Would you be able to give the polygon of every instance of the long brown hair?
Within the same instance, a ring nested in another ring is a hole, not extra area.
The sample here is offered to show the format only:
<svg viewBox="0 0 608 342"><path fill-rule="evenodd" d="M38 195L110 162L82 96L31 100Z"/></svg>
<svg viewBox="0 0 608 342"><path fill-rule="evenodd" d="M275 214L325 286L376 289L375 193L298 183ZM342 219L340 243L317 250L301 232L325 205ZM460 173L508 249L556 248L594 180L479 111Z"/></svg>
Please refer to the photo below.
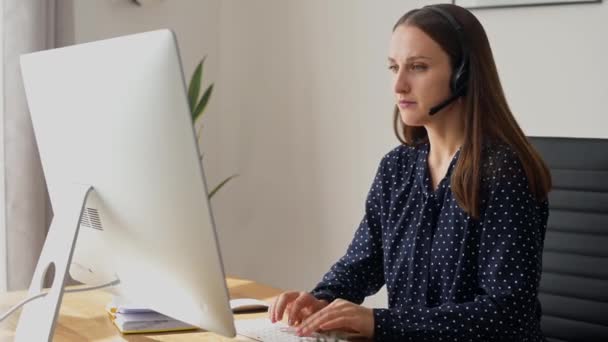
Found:
<svg viewBox="0 0 608 342"><path fill-rule="evenodd" d="M484 29L475 16L464 8L450 4L440 4L435 6L449 13L461 27L468 53L468 71L467 92L462 99L464 104L464 123L465 137L456 166L451 177L451 188L460 207L472 217L478 219L480 214L479 202L482 173L482 151L484 143L493 140L505 143L516 152L525 171L531 193L539 200L546 199L552 185L550 171L538 153L530 143L515 119L508 105L502 88L489 42ZM409 11L399 19L393 29L393 33L399 25L410 25L422 30L437 43L449 55L453 71L458 66L463 56L456 29L444 18L436 12L423 8ZM396 136L404 145L413 146L428 142L427 130L422 126L408 126L400 119L399 110L395 105L393 123Z"/></svg>

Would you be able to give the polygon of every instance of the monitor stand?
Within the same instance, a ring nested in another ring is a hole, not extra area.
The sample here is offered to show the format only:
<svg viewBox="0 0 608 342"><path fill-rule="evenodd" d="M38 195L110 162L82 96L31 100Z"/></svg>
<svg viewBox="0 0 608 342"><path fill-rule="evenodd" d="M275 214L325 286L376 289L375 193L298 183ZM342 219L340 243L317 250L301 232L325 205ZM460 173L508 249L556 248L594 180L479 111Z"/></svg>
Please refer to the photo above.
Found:
<svg viewBox="0 0 608 342"><path fill-rule="evenodd" d="M80 220L87 198L94 187L87 185L66 183L62 188L63 191L56 200L52 203L54 214L28 293L28 297L41 293L43 289L43 283L48 269L54 265L55 273L51 289L45 297L39 298L25 305L22 311L17 328L14 341L19 342L44 341L52 341L55 327L64 290L64 285L74 249L80 226Z"/></svg>

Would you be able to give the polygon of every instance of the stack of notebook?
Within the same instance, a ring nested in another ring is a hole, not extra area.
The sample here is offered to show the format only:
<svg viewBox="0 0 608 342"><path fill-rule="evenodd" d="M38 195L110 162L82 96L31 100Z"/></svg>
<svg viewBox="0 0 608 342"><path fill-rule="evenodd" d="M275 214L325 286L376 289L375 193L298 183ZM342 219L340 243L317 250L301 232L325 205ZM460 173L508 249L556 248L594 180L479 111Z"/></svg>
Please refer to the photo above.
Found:
<svg viewBox="0 0 608 342"><path fill-rule="evenodd" d="M111 320L121 333L127 334L134 333L167 332L172 331L194 330L198 328L154 311L128 302L123 298L118 296L114 296L111 302L106 306L106 310L109 314Z"/></svg>

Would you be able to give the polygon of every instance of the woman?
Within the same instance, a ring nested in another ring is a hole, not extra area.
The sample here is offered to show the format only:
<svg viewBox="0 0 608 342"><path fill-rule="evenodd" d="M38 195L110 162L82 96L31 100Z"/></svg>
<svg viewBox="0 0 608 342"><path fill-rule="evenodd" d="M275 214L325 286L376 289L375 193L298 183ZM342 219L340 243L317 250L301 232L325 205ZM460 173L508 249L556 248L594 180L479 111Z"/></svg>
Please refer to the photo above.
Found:
<svg viewBox="0 0 608 342"><path fill-rule="evenodd" d="M540 326L541 308L537 297L541 271L543 243L548 215L547 194L551 187L550 173L542 160L529 143L510 111L503 92L485 31L473 14L457 5L442 4L409 11L395 24L390 42L389 68L392 72L396 105L394 120L395 133L402 144L388 153L382 160L367 199L364 217L345 255L336 263L311 292L286 292L278 296L270 311L270 318L274 323L286 315L302 337L318 330L348 330L382 341L544 341ZM360 306L366 296L374 294L386 283L389 309L371 309Z"/></svg>

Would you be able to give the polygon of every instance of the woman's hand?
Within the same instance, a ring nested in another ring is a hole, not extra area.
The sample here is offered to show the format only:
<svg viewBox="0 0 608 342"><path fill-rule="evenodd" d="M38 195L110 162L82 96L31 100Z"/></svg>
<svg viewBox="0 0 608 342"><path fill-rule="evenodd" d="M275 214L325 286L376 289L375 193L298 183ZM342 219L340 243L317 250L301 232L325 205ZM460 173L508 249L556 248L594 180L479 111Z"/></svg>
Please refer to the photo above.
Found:
<svg viewBox="0 0 608 342"><path fill-rule="evenodd" d="M291 326L298 324L304 319L317 312L328 305L328 302L324 300L319 300L307 292L299 292L292 291L281 293L275 300L275 301L269 310L269 317L272 323L283 320L283 314L287 312L288 318L288 324Z"/></svg>
<svg viewBox="0 0 608 342"><path fill-rule="evenodd" d="M351 332L355 332L365 337L373 338L374 332L374 319L373 310L342 299L336 299L335 301L305 319L297 329L297 333L301 336L307 336L319 330L327 331L332 330L338 330Z"/></svg>

